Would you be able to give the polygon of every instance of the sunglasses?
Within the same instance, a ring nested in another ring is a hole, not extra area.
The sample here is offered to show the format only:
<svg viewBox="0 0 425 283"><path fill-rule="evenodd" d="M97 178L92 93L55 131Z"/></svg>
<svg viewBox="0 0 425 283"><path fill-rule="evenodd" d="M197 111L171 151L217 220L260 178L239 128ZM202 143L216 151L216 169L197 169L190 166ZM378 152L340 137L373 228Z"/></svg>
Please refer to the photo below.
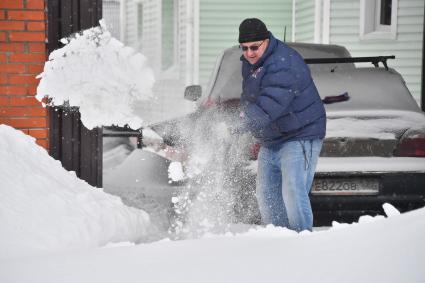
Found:
<svg viewBox="0 0 425 283"><path fill-rule="evenodd" d="M245 52L248 51L249 48L251 51L257 51L259 48L264 42L263 40L259 45L245 46L240 45L240 47L244 53Z"/></svg>

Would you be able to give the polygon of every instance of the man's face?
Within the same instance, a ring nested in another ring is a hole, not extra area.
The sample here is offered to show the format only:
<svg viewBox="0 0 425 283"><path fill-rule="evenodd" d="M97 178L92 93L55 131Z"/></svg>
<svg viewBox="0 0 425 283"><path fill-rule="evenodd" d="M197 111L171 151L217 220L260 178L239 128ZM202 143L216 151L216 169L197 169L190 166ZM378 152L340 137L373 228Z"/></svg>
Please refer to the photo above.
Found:
<svg viewBox="0 0 425 283"><path fill-rule="evenodd" d="M243 55L250 64L255 64L261 57L264 53L267 48L269 40L270 39L264 39L266 40L259 41L242 43L240 44L243 54Z"/></svg>

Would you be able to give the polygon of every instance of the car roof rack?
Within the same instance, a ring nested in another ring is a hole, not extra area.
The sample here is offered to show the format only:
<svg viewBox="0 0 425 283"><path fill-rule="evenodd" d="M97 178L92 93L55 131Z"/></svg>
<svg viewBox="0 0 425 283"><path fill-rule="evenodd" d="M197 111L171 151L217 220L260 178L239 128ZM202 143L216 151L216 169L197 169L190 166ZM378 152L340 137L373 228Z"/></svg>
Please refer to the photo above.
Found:
<svg viewBox="0 0 425 283"><path fill-rule="evenodd" d="M328 58L307 58L303 60L308 64L319 64L340 63L352 63L367 62L371 62L375 67L379 67L379 62L381 62L388 71L387 59L395 59L394 55L390 56L386 56L364 57L350 57Z"/></svg>

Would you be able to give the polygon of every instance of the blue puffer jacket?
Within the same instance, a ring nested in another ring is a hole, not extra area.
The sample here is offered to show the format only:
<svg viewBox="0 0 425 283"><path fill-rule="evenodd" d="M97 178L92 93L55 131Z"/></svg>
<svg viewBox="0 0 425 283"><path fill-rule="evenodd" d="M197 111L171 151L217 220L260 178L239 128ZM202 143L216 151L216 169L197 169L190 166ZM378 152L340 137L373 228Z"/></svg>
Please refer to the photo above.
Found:
<svg viewBox="0 0 425 283"><path fill-rule="evenodd" d="M326 116L324 107L315 85L311 77L310 71L303 59L296 51L277 39L270 33L269 45L263 55L253 66L242 56L243 91L241 101L242 108L246 117L245 122L250 130L263 146L272 146L286 141L324 138L326 129Z"/></svg>

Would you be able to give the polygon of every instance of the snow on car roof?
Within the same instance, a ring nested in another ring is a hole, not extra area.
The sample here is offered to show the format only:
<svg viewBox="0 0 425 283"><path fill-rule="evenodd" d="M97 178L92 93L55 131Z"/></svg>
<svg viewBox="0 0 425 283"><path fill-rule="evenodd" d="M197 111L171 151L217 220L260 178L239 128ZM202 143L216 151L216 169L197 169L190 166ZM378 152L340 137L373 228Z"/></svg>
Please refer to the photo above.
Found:
<svg viewBox="0 0 425 283"><path fill-rule="evenodd" d="M419 111L419 107L408 90L403 79L395 70L389 69L388 71L383 68L371 68L358 68L351 70L336 70L333 72L312 72L312 75L321 97L337 95L347 92L350 98L348 101L325 105L328 112L354 110L384 110Z"/></svg>
<svg viewBox="0 0 425 283"><path fill-rule="evenodd" d="M304 58L332 58L351 57L350 53L345 47L338 45L317 44L307 43L290 42L286 44L299 52Z"/></svg>

